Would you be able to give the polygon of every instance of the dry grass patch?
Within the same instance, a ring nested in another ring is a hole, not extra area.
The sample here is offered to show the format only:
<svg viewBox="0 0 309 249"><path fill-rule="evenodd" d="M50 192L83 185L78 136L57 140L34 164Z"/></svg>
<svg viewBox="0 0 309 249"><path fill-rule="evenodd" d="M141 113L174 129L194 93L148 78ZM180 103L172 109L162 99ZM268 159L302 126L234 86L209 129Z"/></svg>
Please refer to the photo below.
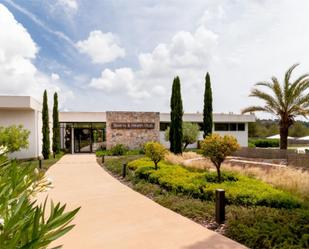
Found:
<svg viewBox="0 0 309 249"><path fill-rule="evenodd" d="M232 166L227 163L223 165L222 169L231 171L257 178L274 186L302 196L306 201L309 201L309 172L298 169L287 167L280 167L276 168L270 167L265 167L265 169L260 167L250 167Z"/></svg>
<svg viewBox="0 0 309 249"><path fill-rule="evenodd" d="M207 170L213 169L213 165L212 165L211 161L198 154L194 152L185 152L181 155L176 155L172 153L168 153L165 157L165 161L166 161L172 164L176 164L194 168L201 169L209 169Z"/></svg>

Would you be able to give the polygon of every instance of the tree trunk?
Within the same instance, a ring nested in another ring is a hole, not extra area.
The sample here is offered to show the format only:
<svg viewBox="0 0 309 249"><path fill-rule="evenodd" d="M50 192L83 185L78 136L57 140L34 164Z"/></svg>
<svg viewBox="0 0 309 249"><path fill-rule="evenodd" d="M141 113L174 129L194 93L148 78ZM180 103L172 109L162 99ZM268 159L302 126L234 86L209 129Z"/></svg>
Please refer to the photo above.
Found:
<svg viewBox="0 0 309 249"><path fill-rule="evenodd" d="M221 176L220 165L216 165L217 173L218 177L218 181L220 184L221 180Z"/></svg>
<svg viewBox="0 0 309 249"><path fill-rule="evenodd" d="M155 164L155 170L159 169L158 168L156 161Z"/></svg>
<svg viewBox="0 0 309 249"><path fill-rule="evenodd" d="M281 124L280 127L280 149L284 149L285 150L287 149L288 141L288 131L289 129L287 125Z"/></svg>
<svg viewBox="0 0 309 249"><path fill-rule="evenodd" d="M190 143L185 143L183 149L183 151L186 149L189 144Z"/></svg>

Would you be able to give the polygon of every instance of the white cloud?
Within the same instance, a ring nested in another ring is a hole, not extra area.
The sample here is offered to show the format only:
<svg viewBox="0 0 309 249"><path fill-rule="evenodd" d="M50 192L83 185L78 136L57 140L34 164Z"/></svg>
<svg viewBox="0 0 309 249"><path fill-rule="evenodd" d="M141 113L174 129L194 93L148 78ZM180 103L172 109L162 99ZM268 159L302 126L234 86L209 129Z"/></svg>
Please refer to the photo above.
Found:
<svg viewBox="0 0 309 249"><path fill-rule="evenodd" d="M61 92L64 98L68 97L72 97L72 92L66 90L60 82L56 84L51 82L51 77L46 75L38 70L31 60L35 59L39 49L25 28L21 24L17 22L12 14L4 5L0 4L0 84L0 94L25 95L30 95L40 100L44 89L48 89L51 94L53 91Z"/></svg>
<svg viewBox="0 0 309 249"><path fill-rule="evenodd" d="M138 56L139 62L139 67L136 71L130 68L121 68L114 71L107 69L103 71L100 78L95 78L91 80L90 86L103 91L108 92L112 89L116 92L120 92L127 88L127 96L134 98L148 98L153 95L165 97L169 94L173 77L180 74L185 81L184 87L187 93L196 90L191 86L195 84L191 79L202 82L205 69L213 59L213 52L217 45L217 35L203 26L199 26L194 32L179 31L174 35L169 43L161 43L154 48L152 52L148 53L142 53Z"/></svg>
<svg viewBox="0 0 309 249"><path fill-rule="evenodd" d="M180 31L175 34L169 44L160 44L150 53L143 53L139 55L139 61L143 74L154 77L166 74L170 70L176 71L182 68L200 68L204 66L207 66L212 58L214 49L217 44L217 35L211 31L202 26L199 26L194 33L184 31Z"/></svg>
<svg viewBox="0 0 309 249"><path fill-rule="evenodd" d="M55 73L52 73L51 75L51 79L55 81L59 80L60 78L59 74Z"/></svg>
<svg viewBox="0 0 309 249"><path fill-rule="evenodd" d="M21 6L17 4L11 0L3 0L8 4L9 4L17 10L26 16L30 19L36 24L48 32L65 41L72 46L74 46L74 44L70 38L64 33L58 30L55 30L51 28L44 22L31 12Z"/></svg>
<svg viewBox="0 0 309 249"><path fill-rule="evenodd" d="M80 52L89 55L93 63L102 63L102 64L114 61L118 58L121 58L125 56L125 52L124 48L120 47L118 39L115 35L109 32L107 33L97 30L90 32L89 37L85 40L76 42L76 46Z"/></svg>
<svg viewBox="0 0 309 249"><path fill-rule="evenodd" d="M78 9L78 4L76 0L57 0L58 4L59 4L63 6L71 9L76 10Z"/></svg>
<svg viewBox="0 0 309 249"><path fill-rule="evenodd" d="M90 83L90 86L96 89L102 90L108 93L115 92L125 92L131 97L138 99L144 98L149 96L148 92L139 88L138 82L131 68L119 68L114 71L107 69L103 70L99 78L93 78Z"/></svg>

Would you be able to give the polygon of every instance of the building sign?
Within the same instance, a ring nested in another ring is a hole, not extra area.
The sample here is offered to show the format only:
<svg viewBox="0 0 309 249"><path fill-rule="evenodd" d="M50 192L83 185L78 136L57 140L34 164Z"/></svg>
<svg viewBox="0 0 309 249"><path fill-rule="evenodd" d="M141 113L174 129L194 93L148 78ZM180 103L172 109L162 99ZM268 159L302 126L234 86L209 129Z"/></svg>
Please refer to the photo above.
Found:
<svg viewBox="0 0 309 249"><path fill-rule="evenodd" d="M154 129L155 127L155 123L140 123L142 122L136 123L118 122L114 122L111 124L111 128L114 129Z"/></svg>

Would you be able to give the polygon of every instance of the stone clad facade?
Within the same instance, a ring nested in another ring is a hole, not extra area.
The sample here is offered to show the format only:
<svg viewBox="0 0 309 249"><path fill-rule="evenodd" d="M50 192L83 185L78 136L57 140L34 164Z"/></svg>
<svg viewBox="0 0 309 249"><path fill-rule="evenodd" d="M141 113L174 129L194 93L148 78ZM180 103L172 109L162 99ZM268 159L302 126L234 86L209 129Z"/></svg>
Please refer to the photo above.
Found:
<svg viewBox="0 0 309 249"><path fill-rule="evenodd" d="M122 144L126 145L130 149L135 149L140 148L145 143L149 141L160 141L160 114L157 112L106 112L106 144L107 150L118 144Z"/></svg>

